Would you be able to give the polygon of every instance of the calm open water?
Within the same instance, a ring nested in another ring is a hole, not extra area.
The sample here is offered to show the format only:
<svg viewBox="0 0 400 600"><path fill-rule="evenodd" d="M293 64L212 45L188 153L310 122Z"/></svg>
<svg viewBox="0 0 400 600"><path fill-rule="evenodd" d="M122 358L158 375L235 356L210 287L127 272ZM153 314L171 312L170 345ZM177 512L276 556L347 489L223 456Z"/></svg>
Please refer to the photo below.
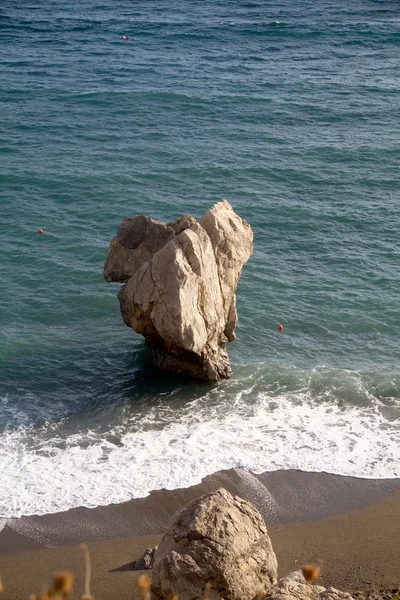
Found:
<svg viewBox="0 0 400 600"><path fill-rule="evenodd" d="M0 517L54 512L75 506L105 504L142 496L155 488L186 486L219 469L241 466L258 472L288 467L368 477L400 477L400 211L400 5L398 0L245 1L239 0L102 0L2 0L0 11L0 195L1 216L0 375ZM181 380L154 370L141 338L123 325L116 296L119 286L103 282L102 271L107 246L123 218L142 213L170 221L186 211L198 217L223 196L254 227L255 249L238 285L239 339L228 347L234 372L232 380L213 386Z"/></svg>

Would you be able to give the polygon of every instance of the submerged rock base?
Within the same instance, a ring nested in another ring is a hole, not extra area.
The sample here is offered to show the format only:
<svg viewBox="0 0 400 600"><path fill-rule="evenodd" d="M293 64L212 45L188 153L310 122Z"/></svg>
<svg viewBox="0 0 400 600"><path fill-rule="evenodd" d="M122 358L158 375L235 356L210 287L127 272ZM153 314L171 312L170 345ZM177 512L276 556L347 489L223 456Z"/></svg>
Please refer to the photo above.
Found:
<svg viewBox="0 0 400 600"><path fill-rule="evenodd" d="M250 225L236 214L226 199L215 204L198 222L192 215L184 215L169 224L141 215L124 220L117 234L111 242L106 258L103 277L108 281L125 283L118 294L123 320L130 327L145 337L148 347L152 350L156 365L163 369L209 381L215 381L230 377L232 373L225 344L235 339L234 331L237 323L236 301L235 292L243 265L250 257L253 247L253 235Z"/></svg>

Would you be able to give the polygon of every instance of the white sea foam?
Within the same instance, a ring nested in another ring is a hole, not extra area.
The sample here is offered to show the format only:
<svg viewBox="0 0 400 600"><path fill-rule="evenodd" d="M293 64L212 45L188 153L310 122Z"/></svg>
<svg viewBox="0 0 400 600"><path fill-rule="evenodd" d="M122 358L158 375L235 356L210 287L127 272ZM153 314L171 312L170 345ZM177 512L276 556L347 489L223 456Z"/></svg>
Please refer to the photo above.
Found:
<svg viewBox="0 0 400 600"><path fill-rule="evenodd" d="M197 483L205 476L221 469L241 467L257 472L289 468L374 478L400 477L400 451L398 443L399 421L386 419L377 400L365 407L340 407L336 402L313 402L307 393L277 397L261 393L244 401L249 391L236 394L222 406L204 397L181 408L165 409L173 412L174 418L162 418L150 409L139 421L129 423L129 418L112 432L119 441L115 444L101 438L94 432L71 436L61 444L59 438L36 443L35 450L29 450L24 441L33 434L23 429L7 432L0 438L0 469L2 482L0 490L0 518L56 512L79 506L93 507L145 496L154 489L184 487Z"/></svg>

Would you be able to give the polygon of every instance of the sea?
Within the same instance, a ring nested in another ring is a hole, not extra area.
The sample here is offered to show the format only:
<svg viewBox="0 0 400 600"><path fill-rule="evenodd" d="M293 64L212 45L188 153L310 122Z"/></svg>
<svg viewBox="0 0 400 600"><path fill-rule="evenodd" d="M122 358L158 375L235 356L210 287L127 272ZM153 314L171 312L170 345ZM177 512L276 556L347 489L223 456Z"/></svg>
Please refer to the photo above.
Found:
<svg viewBox="0 0 400 600"><path fill-rule="evenodd" d="M400 3L396 0L35 0L2 0L0 7L0 482L0 518L53 513L79 506L93 507L147 496L151 490L186 487L219 470L237 467L257 473L290 468L368 478L400 478ZM254 253L242 271L237 291L238 315L237 340L228 346L234 377L215 385L184 379L156 370L143 339L123 324L117 298L119 284L105 283L102 274L107 247L123 219L140 213L169 222L185 212L199 217L224 197L254 230Z"/></svg>

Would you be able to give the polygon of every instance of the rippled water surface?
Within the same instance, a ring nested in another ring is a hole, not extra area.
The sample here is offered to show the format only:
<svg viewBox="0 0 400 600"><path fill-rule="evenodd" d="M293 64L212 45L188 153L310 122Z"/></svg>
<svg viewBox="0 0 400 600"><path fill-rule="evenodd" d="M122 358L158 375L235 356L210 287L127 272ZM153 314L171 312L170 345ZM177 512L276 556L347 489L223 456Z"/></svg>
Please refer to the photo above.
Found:
<svg viewBox="0 0 400 600"><path fill-rule="evenodd" d="M134 3L88 0L56 2L2 0L0 11L0 199L1 210L0 381L0 516L53 512L80 505L92 506L146 495L151 489L189 485L217 469L239 466L259 471L290 467L371 477L400 477L400 249L400 140L399 82L400 6L396 0L318 2L217 0L139 0ZM142 340L123 325L116 296L119 286L103 282L102 269L107 246L123 218L141 213L170 221L186 211L198 217L223 196L254 229L255 249L238 285L238 340L229 347L235 377L216 386L190 382L154 371Z"/></svg>

